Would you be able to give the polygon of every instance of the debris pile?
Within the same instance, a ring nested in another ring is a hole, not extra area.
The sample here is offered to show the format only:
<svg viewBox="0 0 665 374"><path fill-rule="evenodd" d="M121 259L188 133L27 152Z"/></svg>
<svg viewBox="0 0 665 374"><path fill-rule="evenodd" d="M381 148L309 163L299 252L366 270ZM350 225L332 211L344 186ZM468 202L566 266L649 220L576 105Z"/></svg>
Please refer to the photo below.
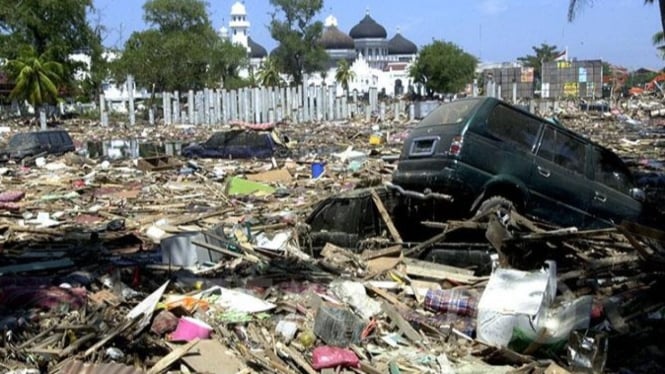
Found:
<svg viewBox="0 0 665 374"><path fill-rule="evenodd" d="M659 291L665 269L664 232L632 223L597 230L557 227L500 207L473 218L419 223L433 232L430 239L412 243L396 228L386 198L400 192L386 189L405 131L414 124L398 123L390 125L332 123L299 127L283 124L280 130L294 141L294 157L264 160L189 160L171 154L116 160L91 159L82 153L43 157L21 164L8 163L0 171L0 332L0 367L3 372L20 373L145 372L250 373L416 372L425 373L519 372L528 373L602 372L606 368L629 368L635 372L663 370L663 352L657 340L664 327L665 301ZM367 225L380 232L360 245L339 246L328 240L314 246L315 235L358 217L325 217L330 227L308 228L307 218L324 199L344 191L357 191L369 187L366 205L351 214L372 216ZM658 141L639 132L657 133L658 121L628 129L615 115L585 113L574 107L566 123L627 155L637 155L635 166L645 166L643 158L662 163L662 154L649 153ZM488 257L484 267L445 263L424 255L434 248L456 248L460 253L481 247ZM202 140L207 132L193 128L186 138L170 127L127 130L126 139L159 132L167 140ZM80 145L93 137L80 126L72 134Z"/></svg>

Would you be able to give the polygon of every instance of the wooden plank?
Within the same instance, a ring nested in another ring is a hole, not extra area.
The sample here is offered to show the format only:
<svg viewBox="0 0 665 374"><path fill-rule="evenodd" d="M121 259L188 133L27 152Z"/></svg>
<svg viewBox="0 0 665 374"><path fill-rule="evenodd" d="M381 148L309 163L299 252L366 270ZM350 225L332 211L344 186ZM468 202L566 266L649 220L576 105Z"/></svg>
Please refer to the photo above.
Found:
<svg viewBox="0 0 665 374"><path fill-rule="evenodd" d="M83 357L88 357L98 349L111 340L131 327L140 319L142 315L127 321L114 329L103 338L91 347L84 353Z"/></svg>
<svg viewBox="0 0 665 374"><path fill-rule="evenodd" d="M216 339L208 339L204 340L200 340L196 348L196 355L193 351L181 358L183 362L196 373L207 373L234 374L246 367L245 363L242 360L230 353L228 348L222 345L220 341Z"/></svg>
<svg viewBox="0 0 665 374"><path fill-rule="evenodd" d="M425 249L434 244L444 239L448 233L448 231L443 231L445 232L440 233L425 241L405 251L404 252L404 256L417 255Z"/></svg>
<svg viewBox="0 0 665 374"><path fill-rule="evenodd" d="M188 353L192 348L198 344L199 340L198 338L182 346L177 348L165 356L156 363L146 374L158 374L163 372L168 369L171 365Z"/></svg>
<svg viewBox="0 0 665 374"><path fill-rule="evenodd" d="M421 343L423 339L422 335L411 326L409 322L405 320L393 306L384 302L383 302L381 307L388 317L399 329L408 339L417 344Z"/></svg>
<svg viewBox="0 0 665 374"><path fill-rule="evenodd" d="M392 304L402 309L411 309L407 305L398 300L396 296L393 295L389 292L374 286L368 283L365 283L365 287L371 291L378 295Z"/></svg>
<svg viewBox="0 0 665 374"><path fill-rule="evenodd" d="M402 249L402 245L398 245L376 250L365 250L360 256L365 260L371 260L380 257L389 256L401 253Z"/></svg>
<svg viewBox="0 0 665 374"><path fill-rule="evenodd" d="M424 276L436 279L451 279L447 277L452 275L462 277L465 279L469 278L473 279L478 278L473 275L475 271L457 267L414 259L412 258L404 258L403 261L407 268L407 274L414 275Z"/></svg>
<svg viewBox="0 0 665 374"><path fill-rule="evenodd" d="M375 189L371 190L372 199L388 229L393 239L398 243L402 243L403 241L401 237L385 207L383 203L377 193Z"/></svg>
<svg viewBox="0 0 665 374"><path fill-rule="evenodd" d="M308 374L319 374L307 361L300 353L293 349L283 344L279 344L277 349L282 351L289 357L303 370Z"/></svg>
<svg viewBox="0 0 665 374"><path fill-rule="evenodd" d="M248 255L243 254L231 251L221 247L206 243L200 241L192 240L192 244L211 250L217 252L231 256L244 259L250 262L257 263L259 262L259 259L254 256Z"/></svg>

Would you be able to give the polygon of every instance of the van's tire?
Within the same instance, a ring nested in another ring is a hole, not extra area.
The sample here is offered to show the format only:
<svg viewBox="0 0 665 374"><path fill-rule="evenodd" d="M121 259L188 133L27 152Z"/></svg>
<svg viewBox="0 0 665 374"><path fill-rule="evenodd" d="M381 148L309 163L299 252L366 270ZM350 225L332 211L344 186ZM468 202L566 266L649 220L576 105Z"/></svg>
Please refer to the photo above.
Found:
<svg viewBox="0 0 665 374"><path fill-rule="evenodd" d="M488 212L494 210L498 208L505 211L509 211L516 210L515 205L510 199L504 197L499 195L495 195L490 197L486 199L481 203L474 216L479 216L483 215Z"/></svg>

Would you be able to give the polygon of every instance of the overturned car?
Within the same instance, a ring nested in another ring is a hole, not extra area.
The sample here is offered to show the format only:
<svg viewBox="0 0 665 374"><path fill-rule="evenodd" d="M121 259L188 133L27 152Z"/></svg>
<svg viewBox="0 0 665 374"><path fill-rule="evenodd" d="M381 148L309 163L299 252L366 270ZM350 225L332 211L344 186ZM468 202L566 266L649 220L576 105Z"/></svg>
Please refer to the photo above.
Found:
<svg viewBox="0 0 665 374"><path fill-rule="evenodd" d="M181 153L183 157L192 158L228 158L237 159L258 158L260 159L274 157L282 158L287 157L291 154L288 144L288 138L282 137L275 131L229 130L231 131L222 131L213 133L208 140L202 143L198 143L192 144L184 148Z"/></svg>

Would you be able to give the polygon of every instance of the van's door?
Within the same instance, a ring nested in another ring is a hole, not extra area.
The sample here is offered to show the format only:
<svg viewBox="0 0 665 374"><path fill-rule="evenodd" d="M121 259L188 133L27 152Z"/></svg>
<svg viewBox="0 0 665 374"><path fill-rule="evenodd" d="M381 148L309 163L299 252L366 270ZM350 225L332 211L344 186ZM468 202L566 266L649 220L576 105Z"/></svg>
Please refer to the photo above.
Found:
<svg viewBox="0 0 665 374"><path fill-rule="evenodd" d="M530 192L529 210L536 215L562 225L583 227L588 219L588 208L591 196L591 181L586 177L587 155L586 149L588 143L556 128L552 125L547 124L544 128L531 173L528 184Z"/></svg>
<svg viewBox="0 0 665 374"><path fill-rule="evenodd" d="M464 138L464 150L462 161L483 172L488 179L499 178L509 178L523 183L529 178L533 163L533 152L541 125L541 122L502 103L498 103L489 113L485 121L473 122Z"/></svg>
<svg viewBox="0 0 665 374"><path fill-rule="evenodd" d="M630 172L626 166L617 155L605 149L593 145L592 150L593 173L594 177L591 205L589 210L592 215L602 220L610 221L616 224L620 224L623 219L636 221L640 214L642 207L641 203L630 196L629 192L634 186ZM597 221L594 226L599 226Z"/></svg>

